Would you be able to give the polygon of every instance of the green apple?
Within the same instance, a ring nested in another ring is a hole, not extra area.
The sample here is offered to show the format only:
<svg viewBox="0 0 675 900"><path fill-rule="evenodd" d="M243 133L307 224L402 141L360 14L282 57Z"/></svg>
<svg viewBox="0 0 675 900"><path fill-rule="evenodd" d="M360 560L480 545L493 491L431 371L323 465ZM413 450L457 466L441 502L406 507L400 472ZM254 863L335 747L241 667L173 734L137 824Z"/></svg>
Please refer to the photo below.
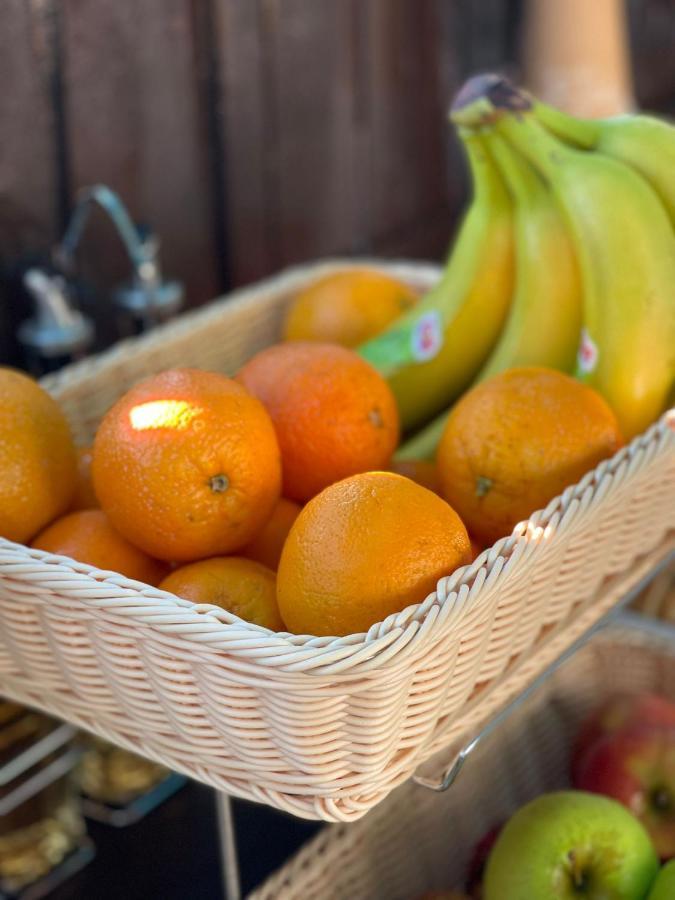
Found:
<svg viewBox="0 0 675 900"><path fill-rule="evenodd" d="M663 866L656 879L648 896L648 900L674 900L675 896L675 859Z"/></svg>
<svg viewBox="0 0 675 900"><path fill-rule="evenodd" d="M599 795L575 791L561 791L540 796L516 812L503 829L492 851L487 864L484 887L484 900L644 900L656 876L659 866L657 856L644 827L618 802Z"/></svg>

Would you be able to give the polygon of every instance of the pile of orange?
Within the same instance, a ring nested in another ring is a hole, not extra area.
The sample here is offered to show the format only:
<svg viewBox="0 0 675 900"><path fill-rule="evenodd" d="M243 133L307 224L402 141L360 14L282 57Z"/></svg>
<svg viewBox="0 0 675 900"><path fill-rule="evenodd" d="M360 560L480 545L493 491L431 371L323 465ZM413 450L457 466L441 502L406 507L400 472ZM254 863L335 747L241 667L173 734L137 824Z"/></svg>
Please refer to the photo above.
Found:
<svg viewBox="0 0 675 900"><path fill-rule="evenodd" d="M261 353L249 362L234 380L217 373L191 369L170 370L144 380L122 396L103 418L91 447L74 448L66 421L55 402L31 379L9 370L0 371L0 399L5 393L7 417L0 420L0 473L4 474L0 536L26 542L38 549L161 587L193 602L218 605L247 620L275 630L285 628L277 606L276 571L288 533L301 512L302 503L342 477L389 465L398 440L398 417L395 402L386 382L352 351L334 344L291 342Z"/></svg>
<svg viewBox="0 0 675 900"><path fill-rule="evenodd" d="M595 391L558 372L539 368L512 369L468 391L451 412L435 462L393 460L400 435L396 402L385 380L350 348L320 339L328 332L345 344L361 310L359 328L365 328L364 297L375 291L370 328L380 328L414 298L389 281L364 271L351 275L352 300L338 300L349 278L322 280L290 308L286 336L302 333L306 340L289 340L259 352L232 378L195 369L173 369L148 378L125 393L103 418L91 447L75 448L61 409L33 380L10 369L0 369L0 536L152 585L198 604L212 604L266 628L315 635L341 635L363 631L434 592L438 579L464 565L622 445L616 417ZM318 312L328 295L346 329L330 331Z"/></svg>

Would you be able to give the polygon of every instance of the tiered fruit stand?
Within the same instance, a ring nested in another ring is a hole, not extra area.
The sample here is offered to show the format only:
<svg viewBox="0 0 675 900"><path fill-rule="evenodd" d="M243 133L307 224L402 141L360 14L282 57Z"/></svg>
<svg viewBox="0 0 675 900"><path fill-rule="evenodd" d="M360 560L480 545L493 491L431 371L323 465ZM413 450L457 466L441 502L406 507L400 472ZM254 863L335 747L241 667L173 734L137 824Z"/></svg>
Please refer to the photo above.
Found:
<svg viewBox="0 0 675 900"><path fill-rule="evenodd" d="M675 551L675 410L645 432L468 565L442 580L426 600L373 626L366 634L334 639L272 633L211 606L196 606L157 589L63 558L0 540L0 694L49 712L220 790L229 898L239 895L227 796L250 798L307 818L346 823L361 818L440 751L458 751L534 684L667 561ZM320 275L355 263L340 260L289 271L71 368L44 382L66 412L78 441L89 442L100 418L121 393L145 375L176 365L195 365L231 373L260 348L277 340L286 303L299 289ZM423 289L433 283L439 271L423 264L373 264ZM295 887L258 896L319 896Z"/></svg>

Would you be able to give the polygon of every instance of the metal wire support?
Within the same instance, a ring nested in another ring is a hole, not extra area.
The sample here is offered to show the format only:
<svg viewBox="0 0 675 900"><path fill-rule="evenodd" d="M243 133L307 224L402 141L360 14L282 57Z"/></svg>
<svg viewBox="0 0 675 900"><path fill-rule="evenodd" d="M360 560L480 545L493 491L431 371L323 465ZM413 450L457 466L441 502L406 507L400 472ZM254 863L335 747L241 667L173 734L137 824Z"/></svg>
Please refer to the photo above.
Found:
<svg viewBox="0 0 675 900"><path fill-rule="evenodd" d="M221 858L223 873L224 896L226 900L241 900L241 886L236 839L236 833L232 809L231 797L223 792L216 791L217 819L220 838Z"/></svg>
<svg viewBox="0 0 675 900"><path fill-rule="evenodd" d="M411 779L418 785L434 792L443 792L449 789L456 780L469 756L473 753L480 743L529 699L557 669L586 644L590 638L616 618L618 612L635 599L653 579L675 559L675 553L670 553L628 592L614 609L590 630L575 642L549 666L521 693L486 724L451 760L440 779L433 779L415 774ZM664 630L668 627L659 622L652 626L658 630ZM622 615L631 620L645 617L623 613ZM640 627L650 627L646 624Z"/></svg>

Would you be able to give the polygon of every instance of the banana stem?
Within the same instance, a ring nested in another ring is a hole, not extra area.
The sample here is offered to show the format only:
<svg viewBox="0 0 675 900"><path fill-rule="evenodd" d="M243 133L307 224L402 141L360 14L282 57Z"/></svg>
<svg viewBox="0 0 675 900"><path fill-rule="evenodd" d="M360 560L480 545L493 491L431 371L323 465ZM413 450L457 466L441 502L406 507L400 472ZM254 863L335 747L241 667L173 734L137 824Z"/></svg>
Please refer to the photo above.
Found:
<svg viewBox="0 0 675 900"><path fill-rule="evenodd" d="M466 154L470 173L471 197L465 216L471 215L471 210L479 207L498 208L510 202L507 189L495 162L486 145L485 137L478 132L468 129L459 129L459 135ZM462 229L460 225L448 257L440 280L430 293L442 295L457 278L456 268L452 265L458 242L462 239Z"/></svg>
<svg viewBox="0 0 675 900"><path fill-rule="evenodd" d="M534 110L535 101L504 78L492 75L480 75L468 80L454 99L450 112L450 118L458 127L465 142L472 139L464 134L488 126L501 134L525 156L541 174L548 178L557 168L566 153L572 154L578 152L559 140L539 122ZM590 135L595 127L592 121L587 123L567 116L539 103L542 114L549 117L550 121L566 122L569 131L572 127L581 135L587 124L585 141L593 140Z"/></svg>
<svg viewBox="0 0 675 900"><path fill-rule="evenodd" d="M601 125L597 120L580 119L572 116L560 110L538 100L533 100L533 110L537 120L556 136L581 149L592 150L598 145L601 135Z"/></svg>
<svg viewBox="0 0 675 900"><path fill-rule="evenodd" d="M522 112L531 110L532 102L526 93L518 89L507 79L502 76L491 74L481 74L467 80L454 98L449 114L451 120L458 126L464 126L468 128L476 128L491 123L505 111Z"/></svg>
<svg viewBox="0 0 675 900"><path fill-rule="evenodd" d="M467 155L473 189L472 203L480 204L493 204L497 202L503 202L506 190L502 179L495 165L486 143L486 139L479 133L462 128L459 133Z"/></svg>
<svg viewBox="0 0 675 900"><path fill-rule="evenodd" d="M495 124L495 131L502 135L511 146L515 148L549 181L553 180L561 165L575 154L581 152L572 149L554 137L530 114L518 116L504 114Z"/></svg>
<svg viewBox="0 0 675 900"><path fill-rule="evenodd" d="M528 206L536 201L545 185L540 175L535 168L502 137L499 133L492 131L486 138L488 147L494 158L508 188L519 205Z"/></svg>

